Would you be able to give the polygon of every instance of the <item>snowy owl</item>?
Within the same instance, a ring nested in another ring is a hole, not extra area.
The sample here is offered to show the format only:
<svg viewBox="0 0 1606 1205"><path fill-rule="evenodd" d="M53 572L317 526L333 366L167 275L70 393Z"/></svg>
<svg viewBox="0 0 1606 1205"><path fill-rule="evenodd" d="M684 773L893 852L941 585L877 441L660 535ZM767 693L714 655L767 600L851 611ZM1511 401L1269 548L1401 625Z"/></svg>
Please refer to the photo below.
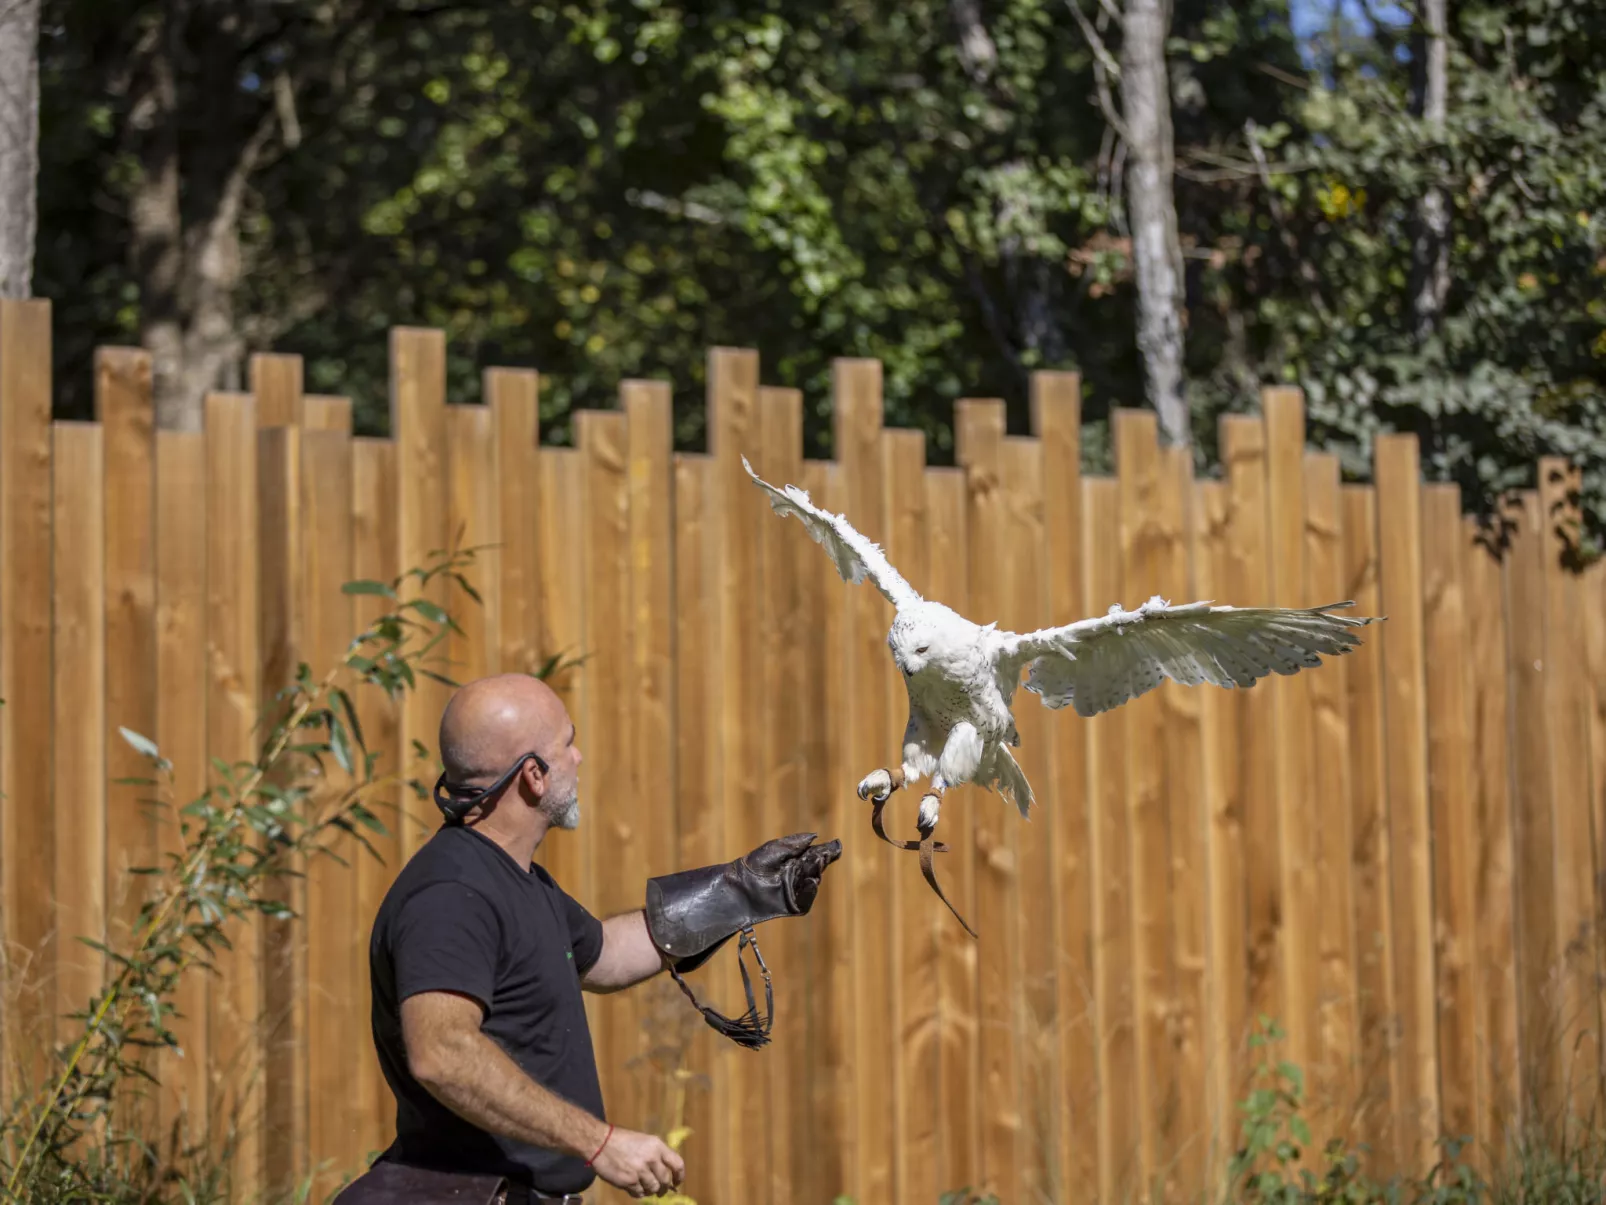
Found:
<svg viewBox="0 0 1606 1205"><path fill-rule="evenodd" d="M1332 614L1352 601L1311 608L1239 608L1202 602L1173 606L1156 595L1131 612L1113 604L1104 616L1022 634L974 623L941 603L921 597L891 565L881 549L840 516L822 510L797 486L774 487L757 476L744 456L743 466L778 515L798 517L811 537L830 554L842 579L855 584L868 577L896 611L887 639L892 659L904 680L910 705L900 764L872 771L858 784L859 797L875 802L878 834L880 807L894 790L931 778L918 811L923 870L941 896L929 869L932 839L945 789L973 781L1010 799L1025 818L1033 801L1032 788L1009 750L1020 743L1011 709L1022 666L1029 667L1025 685L1051 710L1070 705L1087 718L1146 693L1166 678L1188 685L1250 686L1269 673L1289 674L1321 664L1319 654L1344 654L1359 643L1349 629L1376 622L1376 618Z"/></svg>

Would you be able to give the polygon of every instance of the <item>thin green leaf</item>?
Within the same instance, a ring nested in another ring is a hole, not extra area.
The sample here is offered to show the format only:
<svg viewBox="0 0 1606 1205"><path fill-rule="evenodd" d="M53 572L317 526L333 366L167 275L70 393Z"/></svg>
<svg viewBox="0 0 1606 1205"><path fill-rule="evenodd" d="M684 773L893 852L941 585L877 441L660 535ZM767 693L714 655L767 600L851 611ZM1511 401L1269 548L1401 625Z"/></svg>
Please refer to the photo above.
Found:
<svg viewBox="0 0 1606 1205"><path fill-rule="evenodd" d="M392 598L396 597L395 591L392 587L381 582L365 579L345 582L342 587L343 593L350 595L374 595Z"/></svg>

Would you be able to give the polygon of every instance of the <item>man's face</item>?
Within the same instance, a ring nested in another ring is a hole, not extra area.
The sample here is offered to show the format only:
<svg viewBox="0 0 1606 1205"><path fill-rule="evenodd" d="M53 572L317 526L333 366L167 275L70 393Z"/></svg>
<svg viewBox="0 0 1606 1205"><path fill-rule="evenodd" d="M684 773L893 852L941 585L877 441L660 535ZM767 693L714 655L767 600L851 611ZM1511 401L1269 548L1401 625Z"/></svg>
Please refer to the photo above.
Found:
<svg viewBox="0 0 1606 1205"><path fill-rule="evenodd" d="M549 767L545 791L541 801L541 810L553 826L560 829L573 830L578 826L580 814L578 772L582 757L577 747L575 728L571 720L568 726L568 735L563 744L546 759Z"/></svg>

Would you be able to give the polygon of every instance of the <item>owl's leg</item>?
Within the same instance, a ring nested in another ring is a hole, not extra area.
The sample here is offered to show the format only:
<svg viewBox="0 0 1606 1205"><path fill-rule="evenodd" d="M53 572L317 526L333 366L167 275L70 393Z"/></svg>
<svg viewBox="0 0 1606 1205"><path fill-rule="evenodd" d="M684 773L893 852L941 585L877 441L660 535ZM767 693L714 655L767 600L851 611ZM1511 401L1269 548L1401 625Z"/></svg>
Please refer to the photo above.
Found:
<svg viewBox="0 0 1606 1205"><path fill-rule="evenodd" d="M921 751L921 742L924 726L917 714L912 712L905 731L901 764L875 770L859 782L857 792L860 798L878 804L884 803L893 791L901 789L918 781L921 773L917 758Z"/></svg>
<svg viewBox="0 0 1606 1205"><path fill-rule="evenodd" d="M945 741L928 790L921 798L917 824L923 837L929 835L938 821L943 793L951 786L968 781L973 777L980 762L983 745L977 729L971 723L960 721L951 729Z"/></svg>
<svg viewBox="0 0 1606 1205"><path fill-rule="evenodd" d="M929 789L921 798L917 820L917 826L922 838L929 836L938 822L942 796L948 785L939 773L933 776Z"/></svg>

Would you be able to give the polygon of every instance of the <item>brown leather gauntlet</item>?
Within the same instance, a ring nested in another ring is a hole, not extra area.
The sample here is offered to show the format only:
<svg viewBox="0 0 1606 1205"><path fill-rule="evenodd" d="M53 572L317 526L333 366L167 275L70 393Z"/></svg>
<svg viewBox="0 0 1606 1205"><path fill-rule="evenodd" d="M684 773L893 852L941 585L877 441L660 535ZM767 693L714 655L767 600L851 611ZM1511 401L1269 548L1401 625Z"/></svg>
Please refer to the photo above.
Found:
<svg viewBox="0 0 1606 1205"><path fill-rule="evenodd" d="M813 905L824 869L841 855L840 840L814 846L815 833L799 833L769 841L736 861L672 873L648 880L645 913L649 935L660 952L670 959L670 973L713 1028L744 1047L757 1049L768 1042L773 1019L773 994L769 973L757 946L752 926L775 918L805 915ZM749 1009L735 1021L698 1002L681 975L702 966L730 937L738 935L738 958ZM767 1015L760 1019L742 952L751 944L765 981Z"/></svg>

